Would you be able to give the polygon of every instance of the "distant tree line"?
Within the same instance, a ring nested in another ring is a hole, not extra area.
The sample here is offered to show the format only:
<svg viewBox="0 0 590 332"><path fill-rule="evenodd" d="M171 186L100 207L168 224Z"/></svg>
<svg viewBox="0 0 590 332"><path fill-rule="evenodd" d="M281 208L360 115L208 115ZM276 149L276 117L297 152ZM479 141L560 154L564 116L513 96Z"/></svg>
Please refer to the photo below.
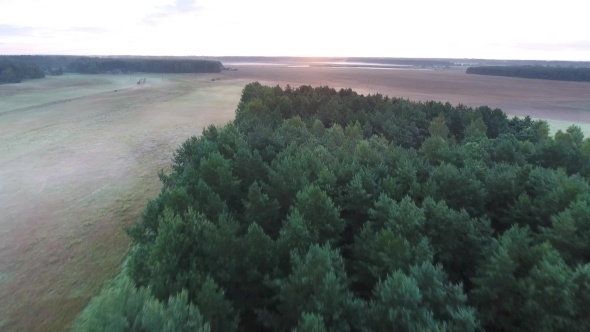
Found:
<svg viewBox="0 0 590 332"><path fill-rule="evenodd" d="M162 73L215 73L220 72L223 67L221 61L213 60L196 59L193 57L135 57L131 56L123 57L100 57L60 56L28 55L14 55L10 56L0 56L0 61L10 62L27 63L35 64L40 68L46 70L49 75L61 75L60 72L73 72L89 74L96 74L117 69L124 71Z"/></svg>
<svg viewBox="0 0 590 332"><path fill-rule="evenodd" d="M72 62L80 56L71 56L49 55L0 55L0 60L6 60L17 61L22 62L33 63L37 65L41 68L47 68L52 69L61 67L62 68L66 68L67 65Z"/></svg>
<svg viewBox="0 0 590 332"><path fill-rule="evenodd" d="M449 59L449 61L464 63L471 63L476 64L479 66L549 66L554 67L558 66L567 67L573 66L574 67L590 67L590 61L569 61L547 60L505 60L483 59Z"/></svg>
<svg viewBox="0 0 590 332"><path fill-rule="evenodd" d="M163 186L160 195L149 202L140 220L127 231L133 243L122 277L91 303L74 330L89 331L366 331L590 331L590 183L590 142L576 125L550 136L547 122L507 117L500 109L472 108L435 102L417 103L378 94L365 96L348 89L302 86L298 88L265 87L255 82L244 87L234 121L223 127L210 126L198 137L191 137L174 152L171 174L159 173Z"/></svg>
<svg viewBox="0 0 590 332"><path fill-rule="evenodd" d="M178 59L140 59L126 58L122 59L112 58L79 58L67 65L67 71L88 74L96 74L117 69L124 71L160 73L215 73L220 72L223 67L220 61L204 60Z"/></svg>
<svg viewBox="0 0 590 332"><path fill-rule="evenodd" d="M47 72L52 76L60 76L64 73L62 68L60 67L55 69L49 68L48 67Z"/></svg>
<svg viewBox="0 0 590 332"><path fill-rule="evenodd" d="M538 66L527 66L491 66L469 67L466 72L468 74L472 74L496 76L501 76L525 78L536 79L570 81L579 81L590 82L590 68L582 67L560 67Z"/></svg>
<svg viewBox="0 0 590 332"><path fill-rule="evenodd" d="M249 56L220 56L218 57L192 57L199 59L208 59L219 60L224 63L241 62L267 63L272 62L304 62L320 63L323 62L360 62L378 64L424 66L435 66L439 67L452 66L459 64L472 64L472 66L505 66L510 65L514 66L535 65L539 66L590 67L590 62L586 61L557 61L535 60L509 60L450 58L439 59L433 58L407 58L373 57L271 57Z"/></svg>
<svg viewBox="0 0 590 332"><path fill-rule="evenodd" d="M0 57L0 84L5 83L19 83L25 79L34 79L41 78L45 77L45 73L40 67L33 63L27 63L25 62L8 60Z"/></svg>

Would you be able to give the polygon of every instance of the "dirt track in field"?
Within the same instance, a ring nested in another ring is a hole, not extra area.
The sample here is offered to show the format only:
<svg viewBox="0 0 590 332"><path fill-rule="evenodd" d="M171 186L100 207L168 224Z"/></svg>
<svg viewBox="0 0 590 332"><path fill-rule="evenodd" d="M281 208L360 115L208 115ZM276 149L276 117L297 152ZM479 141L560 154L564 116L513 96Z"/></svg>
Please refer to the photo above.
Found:
<svg viewBox="0 0 590 332"><path fill-rule="evenodd" d="M155 172L166 167L175 148L190 135L200 134L202 128L212 123L223 124L232 119L243 85L254 80L271 85L327 85L337 88L351 88L362 93L376 93L415 100L436 100L472 106L488 105L501 108L509 114L590 124L590 84L467 75L460 70L383 70L360 68L295 68L263 65L237 66L238 71L207 75L180 75L148 76L148 85L136 86L137 78L75 75L0 86L0 228L0 331L62 331L99 290L105 279L117 274L129 244L122 228L139 216L148 198L156 196L160 186ZM211 83L211 77L223 79Z"/></svg>

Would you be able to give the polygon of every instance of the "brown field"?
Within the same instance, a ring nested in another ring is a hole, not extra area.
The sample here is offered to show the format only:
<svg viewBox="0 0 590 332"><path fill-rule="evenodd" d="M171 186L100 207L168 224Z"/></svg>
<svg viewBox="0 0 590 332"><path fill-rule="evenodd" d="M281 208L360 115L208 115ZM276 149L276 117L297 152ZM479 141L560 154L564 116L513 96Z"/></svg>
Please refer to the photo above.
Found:
<svg viewBox="0 0 590 332"><path fill-rule="evenodd" d="M418 101L434 100L456 104L461 103L470 106L478 106L487 105L493 108L500 108L508 114L521 116L528 115L537 118L585 123L590 123L590 83L580 82L565 82L473 75L464 74L465 68L456 68L448 70L409 70L354 68L299 68L260 65L256 66L234 66L240 70L228 74L247 81L256 80L266 84L299 86L303 84L316 85L326 85L337 88L351 88L361 93L373 93L378 92L391 97L400 97Z"/></svg>
<svg viewBox="0 0 590 332"><path fill-rule="evenodd" d="M232 119L243 86L248 82L297 86L304 84L349 87L362 93L378 93L417 100L437 100L474 106L487 105L501 108L512 115L526 115L558 121L562 125L577 123L589 128L590 120L590 84L467 75L460 70L383 70L360 68L295 68L264 65L236 66L240 71L195 75L148 75L147 85L136 86L137 77L73 75L0 86L0 238L0 331L63 331L108 278L117 274L129 245L122 228L138 217L147 199L156 195L161 188L155 172L167 166L173 151L188 136L200 133L203 127L211 123L224 124ZM211 83L211 77L223 79Z"/></svg>

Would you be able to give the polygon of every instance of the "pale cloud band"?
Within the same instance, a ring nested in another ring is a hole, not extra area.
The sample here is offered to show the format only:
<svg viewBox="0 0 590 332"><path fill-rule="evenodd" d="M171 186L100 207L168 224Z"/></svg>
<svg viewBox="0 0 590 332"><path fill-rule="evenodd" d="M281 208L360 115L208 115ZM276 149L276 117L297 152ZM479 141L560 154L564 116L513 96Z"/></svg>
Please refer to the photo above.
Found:
<svg viewBox="0 0 590 332"><path fill-rule="evenodd" d="M427 57L590 60L590 36L586 32L584 12L578 0L562 0L557 8L554 3L499 0L493 2L454 0L443 1L431 0L395 1L337 1L303 0L288 2L269 0L232 1L214 0L118 0L86 1L64 0L1 0L0 6L0 54L87 54L100 55L115 54L138 55L254 55Z"/></svg>

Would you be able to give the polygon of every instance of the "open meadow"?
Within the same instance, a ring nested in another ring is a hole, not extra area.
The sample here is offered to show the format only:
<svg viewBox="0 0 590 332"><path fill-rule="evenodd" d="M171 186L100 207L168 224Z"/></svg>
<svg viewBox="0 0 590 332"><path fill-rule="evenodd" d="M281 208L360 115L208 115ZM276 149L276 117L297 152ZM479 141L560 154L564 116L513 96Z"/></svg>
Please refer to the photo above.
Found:
<svg viewBox="0 0 590 332"><path fill-rule="evenodd" d="M128 247L128 241L122 229L139 215L148 198L155 196L160 188L157 171L166 167L175 148L190 135L199 134L207 124L224 124L233 118L243 82L211 82L211 75L148 75L146 85L137 86L137 77L73 75L0 86L0 199L2 203L0 221L0 331L62 331L100 288L105 279L117 274Z"/></svg>
<svg viewBox="0 0 590 332"><path fill-rule="evenodd" d="M139 216L148 198L156 196L161 187L156 172L167 167L175 148L190 135L197 135L209 124L224 124L232 120L243 86L253 80L270 85L326 85L337 88L351 88L361 93L375 93L424 101L435 100L473 106L487 105L502 108L507 114L547 119L560 130L576 122L590 137L590 84L470 75L466 75L463 69L439 70L404 70L357 68L324 68L223 64L239 69L215 74L80 75L74 74L0 86L0 239L0 329L4 331L63 331L107 280L118 273L129 243L123 229ZM140 77L148 77L145 85L135 84Z"/></svg>

